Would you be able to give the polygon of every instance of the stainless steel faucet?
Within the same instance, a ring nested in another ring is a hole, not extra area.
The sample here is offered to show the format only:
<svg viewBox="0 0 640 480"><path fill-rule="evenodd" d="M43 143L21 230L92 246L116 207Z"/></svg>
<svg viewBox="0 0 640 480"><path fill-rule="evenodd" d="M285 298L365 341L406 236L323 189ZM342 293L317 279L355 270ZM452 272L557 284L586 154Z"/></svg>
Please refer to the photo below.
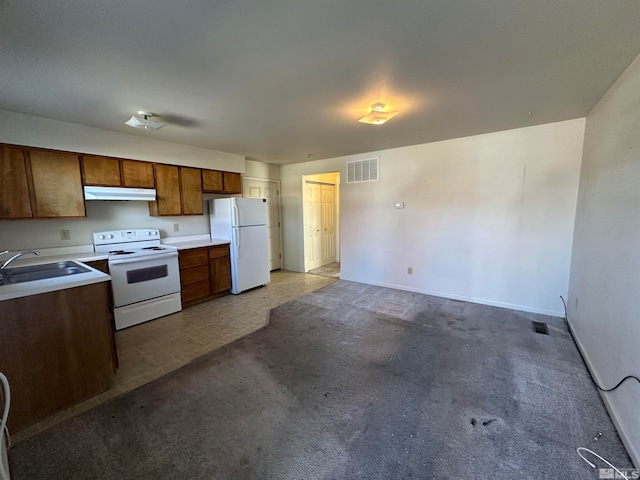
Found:
<svg viewBox="0 0 640 480"><path fill-rule="evenodd" d="M0 272L4 271L9 265L11 263L18 258L24 255L31 254L38 256L40 255L40 251L27 251L25 252L20 252L16 254L7 260L0 268ZM0 255L2 255L6 253L8 253L8 251L7 251L0 253Z"/></svg>

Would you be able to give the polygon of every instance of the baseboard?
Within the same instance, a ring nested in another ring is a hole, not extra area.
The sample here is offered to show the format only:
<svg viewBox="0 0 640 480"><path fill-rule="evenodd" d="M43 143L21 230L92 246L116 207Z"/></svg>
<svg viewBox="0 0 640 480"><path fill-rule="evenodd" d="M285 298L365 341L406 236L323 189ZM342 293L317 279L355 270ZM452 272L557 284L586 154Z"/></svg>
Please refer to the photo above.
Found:
<svg viewBox="0 0 640 480"><path fill-rule="evenodd" d="M362 282L341 276L342 280L354 281L358 283L363 283L388 288L407 291L444 298L497 307L526 312L541 314L551 316L564 318L564 310L559 310L556 311L503 302L494 301L480 298L470 297L460 295L414 288L403 285L398 285L374 281Z"/></svg>
<svg viewBox="0 0 640 480"><path fill-rule="evenodd" d="M640 469L640 452L637 445L635 445L630 435L625 427L625 422L619 413L614 402L614 393L603 392L598 389L600 395L612 421L635 467ZM567 321L568 327L586 366L589 370L593 378L602 385L602 380L597 375L591 365L588 354L584 348L582 343L572 327L570 322Z"/></svg>
<svg viewBox="0 0 640 480"><path fill-rule="evenodd" d="M626 429L624 421L619 414L613 402L613 396L604 392L599 391L601 397L604 403L618 433L636 469L640 469L640 451L638 451Z"/></svg>

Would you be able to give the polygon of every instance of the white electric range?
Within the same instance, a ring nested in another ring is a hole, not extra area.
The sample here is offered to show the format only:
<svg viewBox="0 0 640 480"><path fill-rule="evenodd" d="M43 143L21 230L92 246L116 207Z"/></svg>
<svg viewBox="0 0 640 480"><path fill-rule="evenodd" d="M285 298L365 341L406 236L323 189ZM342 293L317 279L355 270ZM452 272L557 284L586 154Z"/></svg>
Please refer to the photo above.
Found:
<svg viewBox="0 0 640 480"><path fill-rule="evenodd" d="M180 275L177 249L173 246L161 245L159 229L134 229L132 230L120 230L94 233L94 250L98 253L108 253L109 272L112 278L116 330L122 329L182 310L180 291Z"/></svg>

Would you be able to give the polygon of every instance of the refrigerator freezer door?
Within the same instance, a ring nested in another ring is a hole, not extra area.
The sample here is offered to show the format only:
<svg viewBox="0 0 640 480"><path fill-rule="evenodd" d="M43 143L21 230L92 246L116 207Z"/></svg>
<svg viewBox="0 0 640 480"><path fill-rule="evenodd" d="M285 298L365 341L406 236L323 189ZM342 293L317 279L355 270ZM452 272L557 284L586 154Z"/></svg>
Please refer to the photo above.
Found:
<svg viewBox="0 0 640 480"><path fill-rule="evenodd" d="M238 227L258 225L267 225L267 204L263 199L249 198L231 198L233 208L232 217L234 220L233 225Z"/></svg>
<svg viewBox="0 0 640 480"><path fill-rule="evenodd" d="M268 237L266 225L234 228L231 249L232 277L232 286L231 293L236 294L249 289L266 284L270 281L270 276L268 252Z"/></svg>

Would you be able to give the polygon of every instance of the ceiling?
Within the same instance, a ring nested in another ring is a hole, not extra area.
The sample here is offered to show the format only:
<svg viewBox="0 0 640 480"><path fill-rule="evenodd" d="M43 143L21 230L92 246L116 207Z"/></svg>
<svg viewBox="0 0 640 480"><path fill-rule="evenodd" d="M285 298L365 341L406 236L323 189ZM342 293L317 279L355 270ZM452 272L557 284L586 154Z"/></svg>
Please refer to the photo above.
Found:
<svg viewBox="0 0 640 480"><path fill-rule="evenodd" d="M640 51L640 2L633 0L405 0L397 3L369 0L111 0L107 2L51 0L0 0L0 109L39 116L244 155L255 160L284 164L377 150L551 122L585 116ZM133 129L123 124L137 110L154 111L167 126L155 132ZM357 123L374 102L382 102L401 113L383 126Z"/></svg>

